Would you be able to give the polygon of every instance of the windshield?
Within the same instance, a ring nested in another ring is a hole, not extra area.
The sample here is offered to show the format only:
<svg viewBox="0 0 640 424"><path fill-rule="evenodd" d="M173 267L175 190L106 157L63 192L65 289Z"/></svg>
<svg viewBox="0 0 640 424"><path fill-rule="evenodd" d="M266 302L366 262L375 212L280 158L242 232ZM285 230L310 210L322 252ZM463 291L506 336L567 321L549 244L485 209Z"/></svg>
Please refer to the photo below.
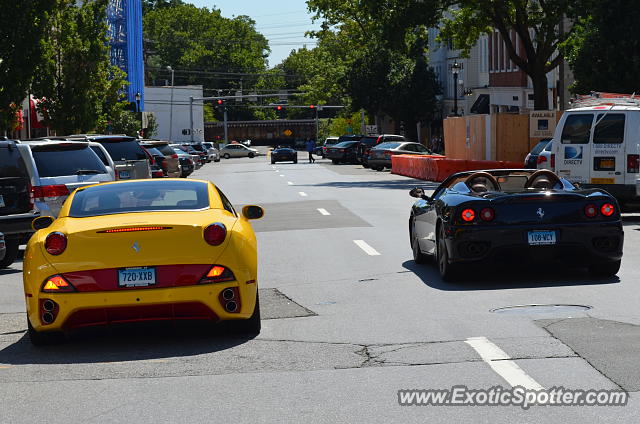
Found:
<svg viewBox="0 0 640 424"><path fill-rule="evenodd" d="M359 142L349 141L345 141L347 142L342 142L337 144L334 146L332 147L341 148L348 148L353 146L357 144Z"/></svg>
<svg viewBox="0 0 640 424"><path fill-rule="evenodd" d="M197 210L209 207L208 185L202 182L184 181L164 181L143 181L101 185L78 190L75 195L70 210L69 217L83 217L134 212L184 210Z"/></svg>

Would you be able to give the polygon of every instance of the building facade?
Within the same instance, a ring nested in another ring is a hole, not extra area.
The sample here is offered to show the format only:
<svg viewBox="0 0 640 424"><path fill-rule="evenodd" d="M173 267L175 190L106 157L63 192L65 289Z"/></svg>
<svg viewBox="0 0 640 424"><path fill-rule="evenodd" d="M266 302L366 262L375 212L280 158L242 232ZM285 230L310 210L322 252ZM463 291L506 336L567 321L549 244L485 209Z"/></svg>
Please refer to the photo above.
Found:
<svg viewBox="0 0 640 424"><path fill-rule="evenodd" d="M204 142L204 112L202 100L194 100L203 98L203 86L164 86L162 87L146 87L145 114L152 113L158 125L157 133L152 137L177 142Z"/></svg>

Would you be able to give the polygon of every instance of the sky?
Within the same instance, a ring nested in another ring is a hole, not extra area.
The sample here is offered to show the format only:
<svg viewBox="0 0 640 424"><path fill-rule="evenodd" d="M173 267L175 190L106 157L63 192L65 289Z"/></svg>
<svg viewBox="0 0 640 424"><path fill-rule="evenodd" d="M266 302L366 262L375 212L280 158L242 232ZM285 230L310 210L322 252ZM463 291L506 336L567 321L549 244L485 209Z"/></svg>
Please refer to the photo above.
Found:
<svg viewBox="0 0 640 424"><path fill-rule="evenodd" d="M271 50L269 58L269 67L275 66L288 56L291 50L301 48L305 45L309 48L313 48L315 44L313 39L304 37L304 32L315 29L319 29L319 21L312 23L311 16L307 9L305 0L185 0L199 7L218 8L224 17L231 17L241 15L246 15L256 21L256 29L268 39Z"/></svg>

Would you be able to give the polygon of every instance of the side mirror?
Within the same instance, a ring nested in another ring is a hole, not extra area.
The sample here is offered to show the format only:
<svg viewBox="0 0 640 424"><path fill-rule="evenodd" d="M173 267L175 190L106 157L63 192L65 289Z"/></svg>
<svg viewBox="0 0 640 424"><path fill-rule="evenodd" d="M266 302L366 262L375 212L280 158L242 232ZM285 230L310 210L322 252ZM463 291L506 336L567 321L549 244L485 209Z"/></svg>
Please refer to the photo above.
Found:
<svg viewBox="0 0 640 424"><path fill-rule="evenodd" d="M425 193L423 189L421 188L412 188L409 193L411 197L425 199Z"/></svg>
<svg viewBox="0 0 640 424"><path fill-rule="evenodd" d="M242 209L242 213L245 218L250 220L263 218L264 214L264 209L259 206L251 205L247 205L249 206L244 206Z"/></svg>
<svg viewBox="0 0 640 424"><path fill-rule="evenodd" d="M33 220L31 225L33 229L37 231L38 230L43 229L49 227L53 222L54 220L55 219L49 216L43 216L36 218Z"/></svg>

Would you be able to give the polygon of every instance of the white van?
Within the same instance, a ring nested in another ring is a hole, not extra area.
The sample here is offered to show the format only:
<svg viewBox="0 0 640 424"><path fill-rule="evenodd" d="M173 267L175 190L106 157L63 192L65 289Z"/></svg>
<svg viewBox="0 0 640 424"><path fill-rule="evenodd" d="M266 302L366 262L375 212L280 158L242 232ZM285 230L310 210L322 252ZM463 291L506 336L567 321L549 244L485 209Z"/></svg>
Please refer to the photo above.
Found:
<svg viewBox="0 0 640 424"><path fill-rule="evenodd" d="M601 104L568 110L562 115L555 132L552 144L552 153L555 157L555 170L557 174L573 182L578 182L584 187L596 187L603 188L623 202L633 200L640 200L636 194L636 179L639 172L640 156L640 102L633 99L622 99L614 102L610 99L601 99Z"/></svg>

